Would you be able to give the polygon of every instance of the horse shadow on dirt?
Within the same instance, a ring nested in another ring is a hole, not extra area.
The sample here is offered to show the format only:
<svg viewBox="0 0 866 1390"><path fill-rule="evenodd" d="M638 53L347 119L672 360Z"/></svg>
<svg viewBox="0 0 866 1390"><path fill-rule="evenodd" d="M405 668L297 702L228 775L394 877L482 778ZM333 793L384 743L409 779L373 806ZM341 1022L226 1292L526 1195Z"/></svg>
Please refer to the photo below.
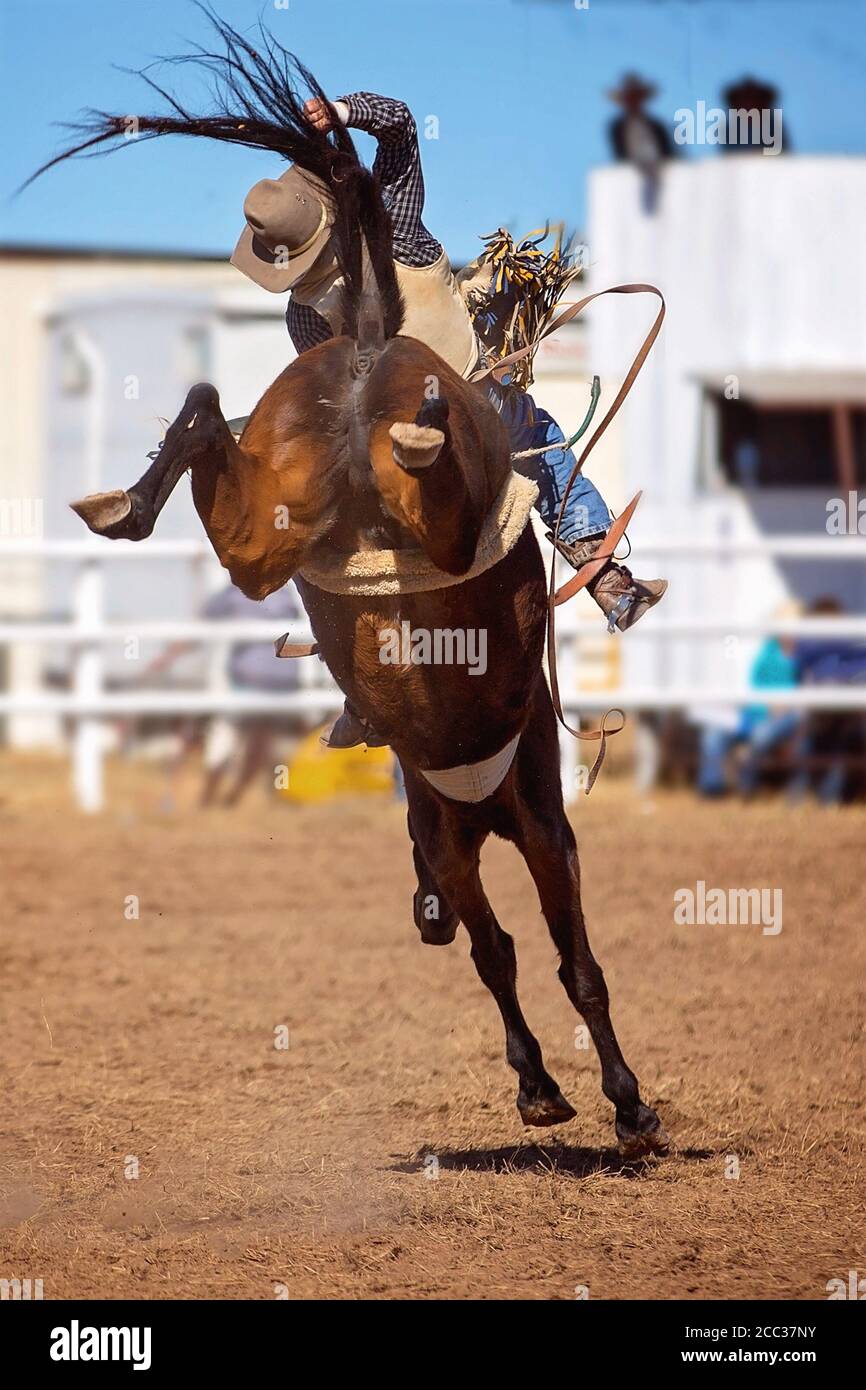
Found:
<svg viewBox="0 0 866 1390"><path fill-rule="evenodd" d="M669 1160L664 1157L626 1159L614 1148L594 1148L554 1143L444 1150L421 1146L412 1157L391 1165L390 1172L417 1173L431 1168L465 1172L514 1173L524 1172L574 1178L585 1178L602 1175L636 1179ZM716 1157L723 1151L687 1147L673 1149L669 1158L698 1162Z"/></svg>

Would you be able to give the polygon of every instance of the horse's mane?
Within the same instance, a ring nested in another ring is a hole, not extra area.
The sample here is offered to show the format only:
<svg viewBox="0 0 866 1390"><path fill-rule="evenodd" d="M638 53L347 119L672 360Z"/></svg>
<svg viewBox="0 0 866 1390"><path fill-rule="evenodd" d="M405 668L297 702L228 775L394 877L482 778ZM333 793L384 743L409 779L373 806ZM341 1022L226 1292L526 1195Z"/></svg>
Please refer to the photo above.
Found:
<svg viewBox="0 0 866 1390"><path fill-rule="evenodd" d="M196 0L225 49L218 53L193 43L191 52L158 60L165 64L189 64L204 71L211 80L213 109L206 115L192 113L144 69L136 73L169 104L169 113L133 118L89 108L78 121L64 125L78 138L33 173L22 188L67 158L105 154L144 139L170 135L190 135L271 151L323 181L334 207L333 243L335 255L344 280L343 313L346 333L359 337L359 313L364 295L364 247L366 243L376 284L384 338L398 333L404 311L393 263L390 223L376 177L361 163L354 144L315 76L259 24L257 47L202 2ZM306 116L298 83L330 107L334 124L330 134L317 130ZM135 119L136 141L129 138L130 120Z"/></svg>

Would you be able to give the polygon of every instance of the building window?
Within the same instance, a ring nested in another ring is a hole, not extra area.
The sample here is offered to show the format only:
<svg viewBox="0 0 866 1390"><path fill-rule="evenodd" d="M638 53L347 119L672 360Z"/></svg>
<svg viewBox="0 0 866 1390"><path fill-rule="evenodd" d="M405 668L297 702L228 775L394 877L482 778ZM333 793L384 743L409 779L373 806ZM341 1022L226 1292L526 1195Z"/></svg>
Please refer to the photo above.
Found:
<svg viewBox="0 0 866 1390"><path fill-rule="evenodd" d="M728 400L716 397L720 467L727 481L740 487L854 489L866 485L866 408L844 404L809 407L760 405L746 400Z"/></svg>

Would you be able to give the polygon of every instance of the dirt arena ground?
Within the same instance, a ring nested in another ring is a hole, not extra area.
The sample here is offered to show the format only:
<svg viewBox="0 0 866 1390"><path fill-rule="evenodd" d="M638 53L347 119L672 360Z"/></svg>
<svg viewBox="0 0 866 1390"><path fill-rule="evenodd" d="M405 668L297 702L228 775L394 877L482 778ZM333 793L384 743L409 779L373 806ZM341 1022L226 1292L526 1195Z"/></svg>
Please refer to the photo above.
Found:
<svg viewBox="0 0 866 1390"><path fill-rule="evenodd" d="M464 932L449 949L422 947L410 917L412 873L401 807L374 801L303 810L254 798L237 813L160 815L152 783L113 785L111 813L86 821L67 808L62 766L32 761L1 782L3 1107L0 1123L0 1276L43 1278L45 1298L572 1299L583 1285L592 1298L825 1298L827 1280L864 1270L863 928L865 811L699 804L683 793L641 802L612 778L574 809L592 942L607 974L621 1045L677 1145L669 1159L624 1167L613 1150L613 1112L601 1095L596 1055L575 1047L575 1017L555 976L555 956L528 875L510 846L489 845L484 879L503 925L516 937L523 1008L578 1119L552 1132L521 1128L495 1006L473 971ZM775 937L754 926L675 926L672 894L702 878L709 886L781 887L784 929ZM129 895L139 896L139 919L124 916ZM288 1049L273 1046L280 1024L288 1028Z"/></svg>

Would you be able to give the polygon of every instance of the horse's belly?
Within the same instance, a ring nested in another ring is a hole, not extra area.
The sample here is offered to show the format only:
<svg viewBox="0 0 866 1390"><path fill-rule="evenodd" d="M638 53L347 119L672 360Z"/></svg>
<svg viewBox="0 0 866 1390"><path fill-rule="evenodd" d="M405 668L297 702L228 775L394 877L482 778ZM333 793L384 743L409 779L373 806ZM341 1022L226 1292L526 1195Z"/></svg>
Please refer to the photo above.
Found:
<svg viewBox="0 0 866 1390"><path fill-rule="evenodd" d="M521 563L521 582L511 586L498 571L511 566L513 552L506 562L464 585L396 597L369 599L326 593L301 581L304 600L323 656L333 676L361 715L404 756L424 767L446 767L485 758L495 752L522 726L540 668L545 626L545 584L539 556L536 573Z"/></svg>

